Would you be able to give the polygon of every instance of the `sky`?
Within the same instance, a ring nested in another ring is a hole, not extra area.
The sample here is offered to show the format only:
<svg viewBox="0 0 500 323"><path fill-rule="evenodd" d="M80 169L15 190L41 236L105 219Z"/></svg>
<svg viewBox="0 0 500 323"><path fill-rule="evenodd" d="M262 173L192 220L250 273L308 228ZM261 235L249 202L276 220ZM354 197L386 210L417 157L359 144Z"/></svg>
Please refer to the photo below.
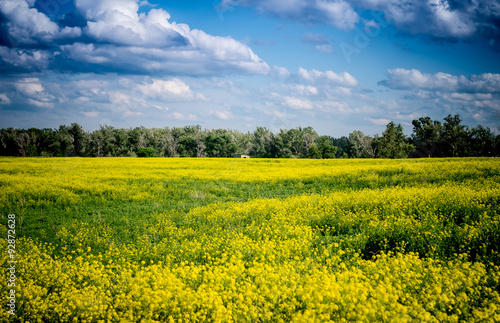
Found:
<svg viewBox="0 0 500 323"><path fill-rule="evenodd" d="M481 124L499 134L500 120L500 4L498 0L431 0L427 1L365 0L218 0L196 1L150 0L0 0L0 128L55 128L77 122L90 132L104 125L120 128L143 126L147 128L179 127L198 124L207 129L225 128L251 132L258 127L266 127L274 132L284 129L312 126L320 135L345 136L356 129L370 135L381 134L389 121L401 124L408 135L412 132L412 120L427 116L440 121L449 114L459 114L465 124L471 127Z"/></svg>

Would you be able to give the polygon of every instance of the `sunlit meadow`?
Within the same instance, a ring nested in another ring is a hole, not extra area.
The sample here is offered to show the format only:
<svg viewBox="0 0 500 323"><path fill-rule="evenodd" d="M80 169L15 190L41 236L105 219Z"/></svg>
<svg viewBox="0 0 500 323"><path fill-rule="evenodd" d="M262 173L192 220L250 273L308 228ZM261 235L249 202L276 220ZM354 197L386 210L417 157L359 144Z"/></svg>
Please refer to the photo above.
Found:
<svg viewBox="0 0 500 323"><path fill-rule="evenodd" d="M344 322L417 322L500 321L500 159L483 158L399 160L318 160L135 158L0 158L1 268L7 268L7 215L16 214L16 317L7 313L7 272L0 281L3 302L0 321L20 322Z"/></svg>

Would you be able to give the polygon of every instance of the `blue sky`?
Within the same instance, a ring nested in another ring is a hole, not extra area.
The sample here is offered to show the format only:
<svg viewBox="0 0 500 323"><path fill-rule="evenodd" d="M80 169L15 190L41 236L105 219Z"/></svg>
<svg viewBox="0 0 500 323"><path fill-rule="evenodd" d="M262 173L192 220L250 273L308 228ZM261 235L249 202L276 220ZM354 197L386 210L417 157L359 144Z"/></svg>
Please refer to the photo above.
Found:
<svg viewBox="0 0 500 323"><path fill-rule="evenodd" d="M402 124L407 134L412 132L411 120L425 116L440 120L449 114L460 114L466 125L482 124L496 131L500 124L500 5L498 1L450 1L312 0L218 0L214 1L54 0L5 0L0 2L0 127L36 128L52 128L76 122L91 131L104 124L120 127L169 127L199 124L205 128L230 128L247 132L261 126L277 131L302 126L313 126L318 133L338 137L358 129L370 135L382 132L389 121Z"/></svg>

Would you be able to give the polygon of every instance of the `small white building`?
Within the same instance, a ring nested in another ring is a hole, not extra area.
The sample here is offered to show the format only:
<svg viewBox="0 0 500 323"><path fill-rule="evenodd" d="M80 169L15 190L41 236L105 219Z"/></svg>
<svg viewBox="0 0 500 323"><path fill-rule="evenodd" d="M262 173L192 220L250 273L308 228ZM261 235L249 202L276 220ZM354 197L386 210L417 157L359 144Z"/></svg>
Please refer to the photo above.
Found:
<svg viewBox="0 0 500 323"><path fill-rule="evenodd" d="M232 156L235 158L250 158L250 156L248 155L236 154Z"/></svg>

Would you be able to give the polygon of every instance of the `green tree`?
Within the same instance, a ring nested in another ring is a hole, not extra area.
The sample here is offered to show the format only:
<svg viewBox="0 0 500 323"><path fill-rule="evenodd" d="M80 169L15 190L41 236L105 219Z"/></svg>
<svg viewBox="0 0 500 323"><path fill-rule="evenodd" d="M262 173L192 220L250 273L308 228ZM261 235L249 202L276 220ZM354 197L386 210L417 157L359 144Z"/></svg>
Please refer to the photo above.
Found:
<svg viewBox="0 0 500 323"><path fill-rule="evenodd" d="M411 136L410 142L414 145L416 149L411 155L411 157L435 157L439 156L440 152L440 144L442 140L442 131L443 131L441 123L438 121L434 121L429 117L421 117L423 118L416 119L412 121L413 129L413 133Z"/></svg>
<svg viewBox="0 0 500 323"><path fill-rule="evenodd" d="M318 147L319 146L315 143L313 143L309 145L309 147L307 157L310 158L317 159L321 159L322 157L322 153Z"/></svg>
<svg viewBox="0 0 500 323"><path fill-rule="evenodd" d="M377 138L376 143L378 151L379 157L384 158L404 158L408 157L409 153L414 150L414 146L406 141L407 139L403 132L403 128L400 124L396 125L391 121L387 126L381 137Z"/></svg>
<svg viewBox="0 0 500 323"><path fill-rule="evenodd" d="M231 141L231 137L228 131L224 129L218 129L209 133L205 139L205 154L209 157L232 157L237 150L237 146Z"/></svg>
<svg viewBox="0 0 500 323"><path fill-rule="evenodd" d="M96 157L103 157L110 156L108 157L116 156L116 145L115 128L112 126L106 124L104 125L100 125L99 129L94 131L91 135L91 139L92 155Z"/></svg>
<svg viewBox="0 0 500 323"><path fill-rule="evenodd" d="M316 142L319 137L317 133L313 128L309 126L301 129L299 126L299 130L302 132L302 136L303 144L301 145L302 151L302 155L306 154L309 150L309 146L314 143ZM316 144L319 145L319 143Z"/></svg>
<svg viewBox="0 0 500 323"><path fill-rule="evenodd" d="M345 158L350 156L351 148L352 150L351 144L348 137L344 136L343 136L339 138L330 138L332 145L338 148L336 155L336 158Z"/></svg>
<svg viewBox="0 0 500 323"><path fill-rule="evenodd" d="M264 127L257 127L254 131L251 136L251 147L250 154L254 157L262 158L271 157L271 146L273 134L270 130Z"/></svg>
<svg viewBox="0 0 500 323"><path fill-rule="evenodd" d="M299 126L299 128L295 128L287 130L280 130L280 134L283 139L284 149L284 155L290 157L300 157L306 154L307 150L305 144L302 130Z"/></svg>
<svg viewBox="0 0 500 323"><path fill-rule="evenodd" d="M141 147L137 152L137 157L157 157L157 155L155 149L152 147Z"/></svg>
<svg viewBox="0 0 500 323"><path fill-rule="evenodd" d="M338 149L339 148L333 145L332 144L330 138L327 136L320 136L316 142L318 145L319 150L323 159L329 159L336 158L336 154Z"/></svg>
<svg viewBox="0 0 500 323"><path fill-rule="evenodd" d="M58 130L51 132L50 145L50 149L52 150L53 156L60 157L75 156L73 141L73 137L69 131L69 126L61 125Z"/></svg>
<svg viewBox="0 0 500 323"><path fill-rule="evenodd" d="M487 127L483 127L482 125L478 125L472 128L470 132L470 156L495 156L495 136L493 132Z"/></svg>
<svg viewBox="0 0 500 323"><path fill-rule="evenodd" d="M458 114L453 116L449 115L443 119L446 121L443 125L443 136L442 134L443 142L439 150L444 152L444 157L458 157L467 155L468 146L470 141L470 134L469 130L467 126L461 124L461 119Z"/></svg>
<svg viewBox="0 0 500 323"><path fill-rule="evenodd" d="M237 150L236 153L241 154L249 155L251 153L252 149L252 134L250 133L243 133L239 131L235 130L230 131L230 132L232 139L231 139L233 143L237 146Z"/></svg>
<svg viewBox="0 0 500 323"><path fill-rule="evenodd" d="M73 147L72 152L77 156L85 156L87 151L89 140L88 134L86 132L78 123L72 123L70 127L68 128L68 132L72 139Z"/></svg>
<svg viewBox="0 0 500 323"><path fill-rule="evenodd" d="M197 157L198 153L198 144L196 140L193 136L189 135L182 135L179 139L177 146L177 150L180 156L183 157Z"/></svg>
<svg viewBox="0 0 500 323"><path fill-rule="evenodd" d="M272 158L287 158L291 157L291 153L289 149L285 147L285 144L282 136L281 133L279 134L273 134L271 141L270 154Z"/></svg>

